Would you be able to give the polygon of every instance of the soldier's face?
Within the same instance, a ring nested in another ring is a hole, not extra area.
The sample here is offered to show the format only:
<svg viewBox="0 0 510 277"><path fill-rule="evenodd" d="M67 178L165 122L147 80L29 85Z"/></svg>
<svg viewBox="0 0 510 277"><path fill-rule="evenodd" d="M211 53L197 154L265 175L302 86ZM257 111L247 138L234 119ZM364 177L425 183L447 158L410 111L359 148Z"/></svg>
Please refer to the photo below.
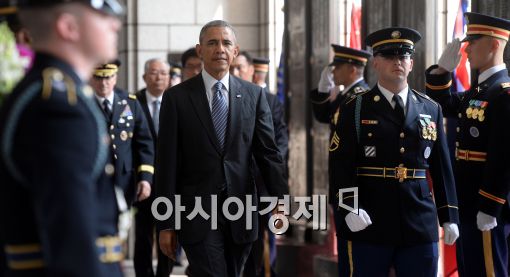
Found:
<svg viewBox="0 0 510 277"><path fill-rule="evenodd" d="M373 66L376 71L378 75L378 78L387 82L398 83L407 81L407 78L413 67L413 61L410 56L386 56L376 55L373 60Z"/></svg>
<svg viewBox="0 0 510 277"><path fill-rule="evenodd" d="M494 47L494 39L488 36L482 36L480 38L468 41L468 44L465 49L468 59L470 63L470 67L473 69L477 69L483 71L490 67L490 63L492 59L496 52L496 50Z"/></svg>
<svg viewBox="0 0 510 277"><path fill-rule="evenodd" d="M148 91L153 94L157 97L162 94L169 85L170 80L169 69L167 65L160 61L155 61L150 63L148 67L146 72L144 73L143 78L146 84Z"/></svg>
<svg viewBox="0 0 510 277"><path fill-rule="evenodd" d="M254 71L253 66L248 63L248 61L245 56L241 55L238 55L234 60L230 68L230 72L231 74L244 80L250 82L252 82Z"/></svg>
<svg viewBox="0 0 510 277"><path fill-rule="evenodd" d="M120 30L121 24L120 20L118 18L95 11L89 8L86 8L82 16L78 17L80 21L79 25L82 29L80 35L80 44L83 51L87 56L91 60L96 64L117 58L117 48L118 36L117 32Z"/></svg>
<svg viewBox="0 0 510 277"><path fill-rule="evenodd" d="M209 27L206 31L199 45L197 45L197 52L203 61L205 70L210 74L217 78L222 77L229 72L229 69L235 57L238 55L239 49L234 35L230 28L220 27Z"/></svg>
<svg viewBox="0 0 510 277"><path fill-rule="evenodd" d="M117 76L116 74L114 75L106 78L94 76L90 81L90 84L96 94L101 97L107 97L112 93L117 81Z"/></svg>
<svg viewBox="0 0 510 277"><path fill-rule="evenodd" d="M343 85L349 85L345 83L347 78L351 73L353 67L346 63L342 63L340 64L336 64L332 70L334 82L336 86Z"/></svg>

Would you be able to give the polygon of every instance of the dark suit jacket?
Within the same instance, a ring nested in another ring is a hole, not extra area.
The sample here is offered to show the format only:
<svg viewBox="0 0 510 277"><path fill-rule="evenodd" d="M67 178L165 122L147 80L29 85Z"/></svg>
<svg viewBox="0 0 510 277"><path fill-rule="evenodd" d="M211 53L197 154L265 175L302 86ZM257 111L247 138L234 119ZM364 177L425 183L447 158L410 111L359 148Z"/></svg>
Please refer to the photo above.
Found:
<svg viewBox="0 0 510 277"><path fill-rule="evenodd" d="M147 102L146 91L146 87L135 94L142 107L142 109L144 113L149 126L150 131L154 142L154 148L156 147L157 141L157 135L156 133L154 124L151 116Z"/></svg>
<svg viewBox="0 0 510 277"><path fill-rule="evenodd" d="M157 151L156 173L157 195L167 197L175 207L174 195L181 194L181 204L186 207L186 212L181 215L179 237L180 243L185 244L201 241L211 228L211 223L199 216L189 221L185 216L194 209L194 196L202 196L202 209L211 215L211 195L220 193L221 188L226 187L228 196L238 197L245 204L247 195L251 195L252 202L256 206L256 189L251 171L253 155L272 196L282 196L289 192L284 176L284 163L275 143L272 119L263 89L230 75L229 108L229 120L225 143L225 151L221 154L212 120L203 80L201 74L169 89L164 95L160 113L160 126ZM245 212L240 219L230 223L234 242L239 243L253 242L257 237L258 219L256 212L252 212L250 220L253 226L252 230L246 230L247 216ZM160 223L159 229L179 229L173 212L171 218ZM215 210L221 212L221 207Z"/></svg>

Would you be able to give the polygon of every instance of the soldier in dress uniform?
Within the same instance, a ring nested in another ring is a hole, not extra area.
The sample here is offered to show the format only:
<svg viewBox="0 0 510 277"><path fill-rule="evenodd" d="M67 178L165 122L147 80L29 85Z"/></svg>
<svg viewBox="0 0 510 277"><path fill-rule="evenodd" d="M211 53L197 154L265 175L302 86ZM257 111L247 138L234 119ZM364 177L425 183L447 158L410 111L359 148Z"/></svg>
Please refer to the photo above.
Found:
<svg viewBox="0 0 510 277"><path fill-rule="evenodd" d="M117 1L57 0L18 0L19 13L22 23L31 33L36 54L34 65L4 103L0 112L0 191L0 226L4 235L8 269L6 276L84 276L123 276L118 265L116 271L106 272L102 264L118 262L120 251L98 235L98 231L102 223L97 220L102 212L99 208L108 204L114 205L114 199L101 197L98 187L98 177L106 170L107 142L106 127L100 111L94 102L92 89L85 84L97 62L116 57L117 33L122 24L117 17L123 13L123 8Z"/></svg>
<svg viewBox="0 0 510 277"><path fill-rule="evenodd" d="M508 276L507 264L508 254L507 240L510 215L509 203L510 175L509 149L510 133L507 125L510 120L510 80L503 58L503 53L510 34L510 20L474 13L466 13L467 25L467 35L463 42L469 43L465 49L471 68L479 72L477 83L472 85L470 90L465 92L450 92L452 81L450 73L456 68L460 60L459 50L462 41L456 40L448 44L437 64L426 70L426 86L428 95L439 102L443 108L446 116L458 117L455 171L461 225L460 230L460 239L457 244L457 258L460 276Z"/></svg>
<svg viewBox="0 0 510 277"><path fill-rule="evenodd" d="M151 192L151 185L153 181L154 167L154 148L152 135L150 131L148 123L143 112L142 108L135 95L127 93L116 86L117 80L117 76L119 61L103 64L94 69L93 78L90 83L95 93L98 106L102 109L108 128L108 132L111 139L111 149L114 167L114 176L113 181L115 185L123 190L127 201L126 203L130 206L133 202L143 200L149 197Z"/></svg>
<svg viewBox="0 0 510 277"><path fill-rule="evenodd" d="M367 37L366 42L373 50L373 67L378 76L378 82L370 91L353 95L340 109L334 136L331 140L331 182L338 194L339 212L344 220L340 222L339 228L341 276L387 276L390 267L394 266L397 276L436 276L438 256L438 218L445 231L445 242L452 245L458 236L458 213L454 182L443 126L443 118L440 106L425 95L409 88L407 78L413 66L412 55L420 35L416 30L405 28L388 28L374 32ZM428 169L432 178L434 195L428 185L426 174Z"/></svg>
<svg viewBox="0 0 510 277"><path fill-rule="evenodd" d="M338 120L341 105L353 95L367 91L369 87L365 81L363 75L365 67L372 53L362 50L354 49L334 44L332 44L334 55L333 61L323 69L317 89L311 91L310 96L313 113L318 122L329 124L330 128L330 141L333 139L335 126ZM329 188L329 196L330 202L333 206L333 210L336 232L338 236L338 227L343 219L338 212L335 202L337 192L334 191L334 187L330 183ZM344 88L341 93L337 90L341 84ZM339 240L337 240L337 250L339 250ZM338 265L340 270L340 262Z"/></svg>

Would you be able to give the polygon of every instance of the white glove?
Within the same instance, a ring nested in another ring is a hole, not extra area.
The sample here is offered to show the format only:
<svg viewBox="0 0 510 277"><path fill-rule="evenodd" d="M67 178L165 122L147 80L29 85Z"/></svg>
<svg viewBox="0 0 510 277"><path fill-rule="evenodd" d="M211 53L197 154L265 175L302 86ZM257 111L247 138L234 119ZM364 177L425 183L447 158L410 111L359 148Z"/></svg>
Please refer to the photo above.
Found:
<svg viewBox="0 0 510 277"><path fill-rule="evenodd" d="M372 224L372 222L369 216L366 212L366 211L362 209L358 209L358 214L351 212L345 217L345 220L349 228L352 232L357 232L363 230L367 227Z"/></svg>
<svg viewBox="0 0 510 277"><path fill-rule="evenodd" d="M488 231L492 229L497 226L497 221L495 217L491 216L480 211L479 211L477 215L477 225L479 230L482 231Z"/></svg>
<svg viewBox="0 0 510 277"><path fill-rule="evenodd" d="M459 236L459 231L458 226L456 223L446 222L443 224L444 236L444 243L448 245L453 245L458 238Z"/></svg>
<svg viewBox="0 0 510 277"><path fill-rule="evenodd" d="M447 44L442 54L438 61L438 66L444 69L449 72L453 72L459 64L460 63L461 55L460 51L461 45L461 41L457 38L451 42Z"/></svg>
<svg viewBox="0 0 510 277"><path fill-rule="evenodd" d="M318 91L324 93L329 93L331 89L335 88L335 82L334 84L332 69L330 66L326 66L323 70L321 74L320 80L318 84Z"/></svg>

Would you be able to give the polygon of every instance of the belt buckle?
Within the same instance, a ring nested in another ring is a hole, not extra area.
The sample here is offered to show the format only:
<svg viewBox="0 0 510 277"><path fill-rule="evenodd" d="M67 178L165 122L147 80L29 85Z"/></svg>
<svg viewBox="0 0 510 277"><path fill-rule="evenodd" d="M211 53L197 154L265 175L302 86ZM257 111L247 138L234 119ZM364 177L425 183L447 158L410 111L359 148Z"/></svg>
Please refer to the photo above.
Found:
<svg viewBox="0 0 510 277"><path fill-rule="evenodd" d="M468 161L470 160L470 150L465 150L465 160Z"/></svg>
<svg viewBox="0 0 510 277"><path fill-rule="evenodd" d="M396 167L395 170L395 179L397 179L400 181L398 182L403 182L407 177L407 168L405 167Z"/></svg>

